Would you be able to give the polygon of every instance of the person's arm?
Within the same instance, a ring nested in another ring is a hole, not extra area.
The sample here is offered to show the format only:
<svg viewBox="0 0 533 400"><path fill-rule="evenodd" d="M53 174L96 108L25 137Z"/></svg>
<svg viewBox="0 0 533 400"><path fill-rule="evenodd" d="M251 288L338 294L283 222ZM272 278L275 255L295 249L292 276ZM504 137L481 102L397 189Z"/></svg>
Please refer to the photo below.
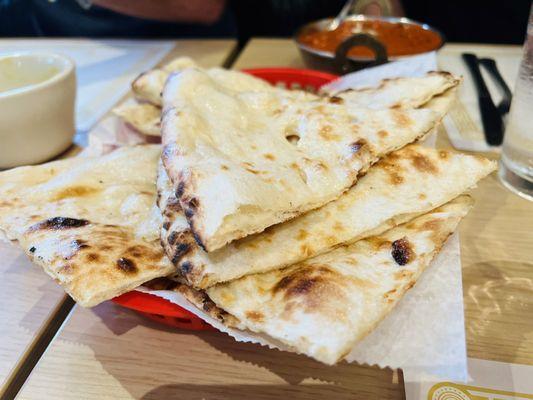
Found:
<svg viewBox="0 0 533 400"><path fill-rule="evenodd" d="M92 4L120 13L130 16L161 21L184 22L210 24L216 22L222 13L225 7L226 0L93 0Z"/></svg>

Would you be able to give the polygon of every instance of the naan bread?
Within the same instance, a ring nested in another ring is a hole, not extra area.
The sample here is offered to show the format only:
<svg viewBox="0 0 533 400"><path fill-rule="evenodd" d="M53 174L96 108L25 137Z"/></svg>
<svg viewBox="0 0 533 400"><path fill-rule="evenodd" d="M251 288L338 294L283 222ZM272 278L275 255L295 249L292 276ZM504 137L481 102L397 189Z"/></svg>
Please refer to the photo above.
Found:
<svg viewBox="0 0 533 400"><path fill-rule="evenodd" d="M367 107L376 109L389 108L417 108L428 102L431 98L459 85L461 79L454 76L448 72L440 71L436 72L430 72L424 76L420 77L407 77L388 79L384 79L379 86L359 89L354 90L350 89L335 94L335 96L341 98L348 104L353 107Z"/></svg>
<svg viewBox="0 0 533 400"><path fill-rule="evenodd" d="M165 107L162 117L163 162L176 191L181 205L197 241L206 251L214 251L236 239L258 232L334 200L354 183L358 174L365 171L382 156L423 136L431 130L440 119L439 115L428 109L396 110L350 109L327 98L314 98L309 101L295 101L296 93L281 90L245 92L231 90L223 82L198 69L188 69L169 78L164 90Z"/></svg>
<svg viewBox="0 0 533 400"><path fill-rule="evenodd" d="M156 189L155 184L157 163L160 156L160 146L149 145L121 148L105 156L84 158L79 157L33 166L17 168L0 173L0 228L10 240L17 241L32 260L39 265L63 287L81 306L93 306L102 301L128 291L151 279L171 274L175 269L165 255L160 243L161 215L156 206Z"/></svg>
<svg viewBox="0 0 533 400"><path fill-rule="evenodd" d="M229 281L248 274L263 272L287 266L324 252L339 244L353 241L390 228L419 214L428 212L463 193L496 168L496 163L483 158L413 145L410 145L389 155L370 168L365 176L360 179L357 184L335 201L292 220L272 227L263 232L232 243L222 249L209 253L202 250L196 243L187 221L173 192L173 186L161 166L158 177L159 205L163 213L161 240L169 257L175 264L179 273L177 279L194 287L205 288L220 282Z"/></svg>
<svg viewBox="0 0 533 400"><path fill-rule="evenodd" d="M449 203L408 223L394 228L381 235L359 241L293 266L263 274L250 275L229 283L217 285L206 290L209 297L218 307L232 315L249 330L265 334L284 343L297 352L305 354L327 364L334 364L346 356L358 341L368 334L392 310L408 289L413 287L422 273L471 207L472 201L468 196L462 196Z"/></svg>
<svg viewBox="0 0 533 400"><path fill-rule="evenodd" d="M141 74L132 82L132 91L138 99L151 103L152 105L159 106L161 105L161 95L165 81L170 73L180 71L187 68L196 66L196 63L191 59L187 57L180 57L173 60L159 68L155 68Z"/></svg>
<svg viewBox="0 0 533 400"><path fill-rule="evenodd" d="M161 110L160 108L148 103L125 103L113 109L113 113L130 125L139 132L149 136L160 136L160 126Z"/></svg>
<svg viewBox="0 0 533 400"><path fill-rule="evenodd" d="M177 72L196 65L190 58L177 58L170 63L162 67L151 70L141 75L133 82L132 87L136 97L140 100L135 103L128 103L120 105L113 109L113 113L138 131L146 135L153 136L160 136L161 103L161 96L164 84L170 73ZM273 91L278 90L266 82L260 79L234 71L227 70L219 68L213 68L206 71L210 76L222 82L228 87L237 91ZM298 94L295 92L296 97L306 97L306 94Z"/></svg>
<svg viewBox="0 0 533 400"><path fill-rule="evenodd" d="M460 79L442 80L443 86L439 86L428 84L424 84L417 90L418 98L411 97L405 98L406 95L412 96L410 91L403 92L404 98L395 102L384 102L388 106L394 106L399 103L404 107L410 107L414 108L422 106L438 112L443 116L447 113L456 95L454 88L450 88L452 83L458 84ZM150 136L161 136L160 129L161 110L159 106L144 102L136 102L123 104L118 106L113 109L113 113L140 133ZM344 96L343 91L343 97L356 99L354 105L359 105L365 97L370 101L369 94L369 89L365 89L351 90L349 95ZM373 91L373 100L388 100L388 98ZM368 105L373 108L378 108L384 103L375 102ZM424 78L434 83L434 73L430 73L428 77ZM214 76L225 70L215 69L210 73ZM403 86L401 79L411 79L409 78L398 78L393 81L398 82ZM420 104L421 99L427 99L432 98L427 103ZM265 86L261 85L257 90L265 90ZM390 83L388 83L385 87L388 91ZM162 91L162 87L153 90ZM255 81L253 85L257 85ZM419 80L423 78L416 78Z"/></svg>
<svg viewBox="0 0 533 400"><path fill-rule="evenodd" d="M164 85L169 75L189 68L197 66L195 62L189 58L185 57L181 57L174 60L162 67L150 70L140 75L132 84L132 89L136 97L140 100L148 102L156 106L162 107L162 94ZM219 80L224 86L237 91L270 91L277 90L264 80L259 79L247 74L220 68L211 68L206 72L215 79Z"/></svg>

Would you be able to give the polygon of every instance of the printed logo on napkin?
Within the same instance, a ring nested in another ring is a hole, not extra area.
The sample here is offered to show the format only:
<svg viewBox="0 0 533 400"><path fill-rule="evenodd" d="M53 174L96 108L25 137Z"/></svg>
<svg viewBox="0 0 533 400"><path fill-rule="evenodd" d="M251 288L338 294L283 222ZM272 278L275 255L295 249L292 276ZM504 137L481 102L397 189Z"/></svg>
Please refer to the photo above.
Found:
<svg viewBox="0 0 533 400"><path fill-rule="evenodd" d="M533 384L531 380L533 373L533 366L497 362L468 358L469 379L467 383L451 382L447 381L437 382L409 382L409 371L404 371L406 400L512 400L533 399Z"/></svg>

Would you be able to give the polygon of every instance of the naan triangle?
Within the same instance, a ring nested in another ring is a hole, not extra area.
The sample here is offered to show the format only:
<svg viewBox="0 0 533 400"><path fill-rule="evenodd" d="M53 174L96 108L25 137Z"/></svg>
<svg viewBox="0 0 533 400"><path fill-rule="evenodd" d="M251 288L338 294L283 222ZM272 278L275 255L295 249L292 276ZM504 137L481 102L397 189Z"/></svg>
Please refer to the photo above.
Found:
<svg viewBox="0 0 533 400"><path fill-rule="evenodd" d="M38 166L20 167L0 173L0 229L7 238L18 243L30 258L63 287L80 305L89 307L128 291L151 279L171 274L176 270L166 256L160 244L161 215L156 208L156 170L160 152L159 144L120 148L106 155L97 157L79 157L46 163Z"/></svg>
<svg viewBox="0 0 533 400"><path fill-rule="evenodd" d="M285 223L272 226L264 232L236 241L219 250L207 253L197 245L183 212L173 192L173 187L164 170L160 167L158 178L159 206L163 214L162 243L169 257L177 267L178 275L176 279L198 288L204 288L249 274L278 269L324 252L339 244L351 242L376 233L376 229L387 229L415 216L429 211L451 200L473 186L496 168L496 164L484 158L414 145L410 145L389 155L370 168L365 176L337 200Z"/></svg>
<svg viewBox="0 0 533 400"><path fill-rule="evenodd" d="M226 324L234 323L238 327L265 334L283 343L296 352L305 354L327 364L334 364L344 358L358 342L374 329L381 320L391 311L404 295L416 282L471 207L473 201L467 196L460 196L452 201L407 223L391 229L382 234L364 239L284 269L262 274L250 275L228 283L216 285L206 290L207 300L215 303L217 307L237 319L227 319Z"/></svg>
<svg viewBox="0 0 533 400"><path fill-rule="evenodd" d="M356 181L357 177L381 157L427 134L440 121L441 115L428 109L392 109L374 110L350 107L331 99L302 94L281 90L243 92L229 88L224 82L199 69L190 68L172 76L167 81L164 92L164 108L162 120L163 163L197 242L207 251L214 251L231 242L292 218L336 199Z"/></svg>

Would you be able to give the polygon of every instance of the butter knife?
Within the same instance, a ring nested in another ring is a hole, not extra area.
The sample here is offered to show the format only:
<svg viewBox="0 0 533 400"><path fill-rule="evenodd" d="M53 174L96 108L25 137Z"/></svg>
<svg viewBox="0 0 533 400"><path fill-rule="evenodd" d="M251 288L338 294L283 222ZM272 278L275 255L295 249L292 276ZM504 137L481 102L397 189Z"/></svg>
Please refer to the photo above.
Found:
<svg viewBox="0 0 533 400"><path fill-rule="evenodd" d="M480 108L482 123L486 141L489 145L494 146L502 145L503 137L503 122L502 117L492 99L481 73L479 66L479 61L476 55L471 53L463 53L462 57L466 64L472 76L478 96L478 103Z"/></svg>

